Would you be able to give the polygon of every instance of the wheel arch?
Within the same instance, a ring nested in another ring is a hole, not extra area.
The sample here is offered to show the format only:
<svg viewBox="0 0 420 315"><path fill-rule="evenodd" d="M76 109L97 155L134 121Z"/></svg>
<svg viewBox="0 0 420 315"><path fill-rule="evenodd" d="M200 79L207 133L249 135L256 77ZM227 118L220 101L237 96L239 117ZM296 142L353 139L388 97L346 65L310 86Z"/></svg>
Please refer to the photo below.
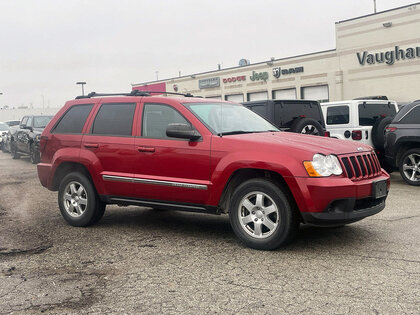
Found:
<svg viewBox="0 0 420 315"><path fill-rule="evenodd" d="M398 166L400 162L401 157L403 156L405 151L415 148L420 148L420 138L416 139L404 139L398 142L396 151L395 160L395 166L399 167Z"/></svg>
<svg viewBox="0 0 420 315"><path fill-rule="evenodd" d="M282 175L274 171L262 169L250 168L245 168L236 170L232 173L227 182L222 193L218 206L222 213L229 213L229 202L234 191L237 186L241 183L251 179L265 179L273 183L283 191L288 199L294 211L298 212L300 219L300 212L294 196L289 186L286 181Z"/></svg>
<svg viewBox="0 0 420 315"><path fill-rule="evenodd" d="M54 173L54 175L52 183L52 190L57 191L59 187L61 180L68 174L72 172L78 172L88 177L88 179L92 182L93 186L95 186L94 182L90 173L86 166L80 163L76 162L74 162L64 161L58 165Z"/></svg>

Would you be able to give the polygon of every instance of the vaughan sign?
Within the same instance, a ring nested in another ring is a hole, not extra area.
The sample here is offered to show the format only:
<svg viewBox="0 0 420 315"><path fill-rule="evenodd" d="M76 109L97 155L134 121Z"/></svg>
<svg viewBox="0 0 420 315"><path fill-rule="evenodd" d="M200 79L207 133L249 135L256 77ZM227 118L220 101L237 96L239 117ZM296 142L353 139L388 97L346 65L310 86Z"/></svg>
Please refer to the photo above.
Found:
<svg viewBox="0 0 420 315"><path fill-rule="evenodd" d="M390 50L385 52L374 53L369 53L365 51L361 53L359 52L356 54L360 65L364 66L366 64L385 63L391 65L395 63L395 61L401 60L408 59L420 58L420 46L416 47L411 47L401 50L399 46L395 46L394 50Z"/></svg>

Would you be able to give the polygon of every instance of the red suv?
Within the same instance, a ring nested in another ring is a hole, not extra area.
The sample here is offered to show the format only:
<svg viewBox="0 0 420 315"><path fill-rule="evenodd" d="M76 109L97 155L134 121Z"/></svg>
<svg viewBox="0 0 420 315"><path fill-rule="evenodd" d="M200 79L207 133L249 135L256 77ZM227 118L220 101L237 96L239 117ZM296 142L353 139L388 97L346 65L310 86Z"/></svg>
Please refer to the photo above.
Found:
<svg viewBox="0 0 420 315"><path fill-rule="evenodd" d="M381 169L377 157L370 146L342 140L281 132L266 120L240 104L200 98L151 96L141 91L123 95L103 97L95 93L67 102L44 130L40 141L41 161L38 165L38 175L43 186L57 192L60 211L67 222L74 226L87 226L95 223L103 216L106 204L133 205L219 214L228 213L234 233L248 246L259 249L274 249L292 239L300 223L323 225L344 225L377 213L384 209L389 187L389 175Z"/></svg>

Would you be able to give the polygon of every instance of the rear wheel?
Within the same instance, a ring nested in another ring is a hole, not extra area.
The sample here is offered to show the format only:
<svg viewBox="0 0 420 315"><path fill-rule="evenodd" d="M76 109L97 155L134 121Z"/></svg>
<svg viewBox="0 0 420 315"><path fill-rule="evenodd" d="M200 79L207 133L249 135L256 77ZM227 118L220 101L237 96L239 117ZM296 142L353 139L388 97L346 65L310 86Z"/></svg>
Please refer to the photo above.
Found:
<svg viewBox="0 0 420 315"><path fill-rule="evenodd" d="M416 149L411 149L405 152L402 156L399 161L399 170L402 177L408 184L416 186L420 186L420 148L414 148Z"/></svg>
<svg viewBox="0 0 420 315"><path fill-rule="evenodd" d="M229 216L231 225L235 233L243 243L249 247L262 250L271 250L286 244L293 238L297 231L298 227L298 221L297 216L288 199L281 189L272 182L264 179L253 179L245 182L238 187L233 194L230 203Z"/></svg>
<svg viewBox="0 0 420 315"><path fill-rule="evenodd" d="M69 224L73 226L88 226L97 223L102 217L106 207L105 203L101 202L90 180L85 175L75 172L69 174L64 177L59 186L58 199L59 207L62 215Z"/></svg>
<svg viewBox="0 0 420 315"><path fill-rule="evenodd" d="M30 147L30 160L32 164L38 164L40 161L40 155L39 150L37 150L35 149L33 144L31 144Z"/></svg>

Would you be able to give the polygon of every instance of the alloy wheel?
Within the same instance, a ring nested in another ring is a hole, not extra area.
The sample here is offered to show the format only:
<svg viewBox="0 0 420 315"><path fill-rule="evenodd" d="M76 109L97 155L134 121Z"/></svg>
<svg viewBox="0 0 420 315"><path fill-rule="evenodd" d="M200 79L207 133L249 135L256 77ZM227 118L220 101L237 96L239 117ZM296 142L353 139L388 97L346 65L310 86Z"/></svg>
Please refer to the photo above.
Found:
<svg viewBox="0 0 420 315"><path fill-rule="evenodd" d="M409 180L413 182L419 182L420 180L420 155L418 154L412 153L414 154L410 154L404 159L403 164L403 172L405 177Z"/></svg>
<svg viewBox="0 0 420 315"><path fill-rule="evenodd" d="M80 182L74 181L70 181L66 186L64 190L63 199L64 208L69 215L73 217L77 218L83 215L87 208L88 204L88 198L86 190Z"/></svg>
<svg viewBox="0 0 420 315"><path fill-rule="evenodd" d="M268 237L274 233L278 227L280 217L278 208L273 199L263 192L256 191L246 194L239 204L238 213L240 223L243 230L249 235L255 238L263 239Z"/></svg>
<svg viewBox="0 0 420 315"><path fill-rule="evenodd" d="M301 134L318 135L319 135L319 132L317 128L313 125L307 125L302 129Z"/></svg>

